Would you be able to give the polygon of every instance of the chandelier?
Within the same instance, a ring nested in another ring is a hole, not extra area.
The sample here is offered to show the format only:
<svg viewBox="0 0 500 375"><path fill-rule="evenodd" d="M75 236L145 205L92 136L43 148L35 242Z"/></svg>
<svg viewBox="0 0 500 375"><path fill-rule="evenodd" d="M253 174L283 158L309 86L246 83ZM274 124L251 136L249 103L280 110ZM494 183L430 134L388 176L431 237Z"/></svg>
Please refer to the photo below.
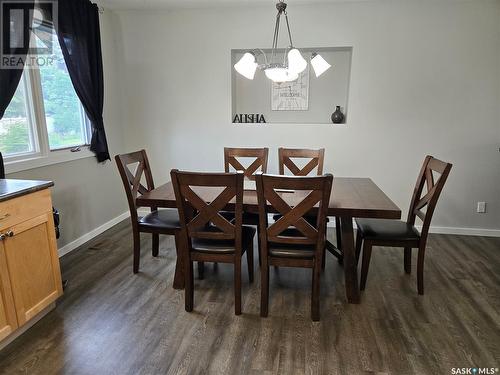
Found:
<svg viewBox="0 0 500 375"><path fill-rule="evenodd" d="M269 59L264 51L260 49L246 52L234 66L235 70L247 79L253 80L257 68L264 71L266 77L273 81L278 83L296 81L300 75L307 67L307 62L304 58L299 50L293 46L289 22L286 9L287 5L284 0L280 0L276 5L277 13L271 54ZM284 14L289 42L289 46L285 51L282 58L278 52L278 43L281 19ZM315 52L311 54L310 61L315 73L316 77L318 77L332 66L319 55ZM264 63L260 64L257 62L256 53L259 53L264 56Z"/></svg>

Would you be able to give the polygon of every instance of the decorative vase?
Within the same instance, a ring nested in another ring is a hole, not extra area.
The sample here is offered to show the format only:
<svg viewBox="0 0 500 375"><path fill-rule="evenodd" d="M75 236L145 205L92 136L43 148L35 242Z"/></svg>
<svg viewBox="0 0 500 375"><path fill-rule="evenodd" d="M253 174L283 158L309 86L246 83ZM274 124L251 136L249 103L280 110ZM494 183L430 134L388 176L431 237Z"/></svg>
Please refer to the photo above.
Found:
<svg viewBox="0 0 500 375"><path fill-rule="evenodd" d="M335 112L332 113L331 118L332 123L338 124L343 123L344 119L344 115L341 111L340 106L336 106L336 108Z"/></svg>

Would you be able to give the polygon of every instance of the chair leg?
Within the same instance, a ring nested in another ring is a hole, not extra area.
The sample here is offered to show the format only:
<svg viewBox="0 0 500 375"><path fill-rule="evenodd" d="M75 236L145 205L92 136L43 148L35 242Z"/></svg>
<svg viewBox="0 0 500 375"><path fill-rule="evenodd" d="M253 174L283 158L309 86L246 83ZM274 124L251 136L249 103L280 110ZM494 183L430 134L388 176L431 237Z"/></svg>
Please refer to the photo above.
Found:
<svg viewBox="0 0 500 375"><path fill-rule="evenodd" d="M417 278L418 294L423 296L424 292L424 281L423 277L424 265L425 249L425 245L419 247L418 253L417 270Z"/></svg>
<svg viewBox="0 0 500 375"><path fill-rule="evenodd" d="M140 258L140 235L139 231L133 231L133 272L134 274L139 272Z"/></svg>
<svg viewBox="0 0 500 375"><path fill-rule="evenodd" d="M405 247L404 250L404 269L405 273L410 274L411 272L411 266L412 248L410 247Z"/></svg>
<svg viewBox="0 0 500 375"><path fill-rule="evenodd" d="M261 266L261 252L260 235L260 226L261 225L257 224L257 236L258 254L258 262L260 268Z"/></svg>
<svg viewBox="0 0 500 375"><path fill-rule="evenodd" d="M194 301L194 284L193 267L193 263L189 256L186 249L183 260L184 266L185 288L185 310L190 313L193 309Z"/></svg>
<svg viewBox="0 0 500 375"><path fill-rule="evenodd" d="M261 298L260 317L268 317L269 292L269 267L267 259L262 259L261 276Z"/></svg>
<svg viewBox="0 0 500 375"><path fill-rule="evenodd" d="M204 278L204 262L199 262L201 261L197 262L198 275L198 279L203 280Z"/></svg>
<svg viewBox="0 0 500 375"><path fill-rule="evenodd" d="M336 238L337 240L337 248L338 248L340 252L342 247L341 241L342 243L341 228L341 224L340 219L339 217L335 217Z"/></svg>
<svg viewBox="0 0 500 375"><path fill-rule="evenodd" d="M152 256L154 257L158 257L159 253L159 234L152 234Z"/></svg>
<svg viewBox="0 0 500 375"><path fill-rule="evenodd" d="M249 282L252 283L253 283L254 279L254 258L253 239L252 241L249 249L245 250L247 251L247 264L248 268Z"/></svg>
<svg viewBox="0 0 500 375"><path fill-rule="evenodd" d="M240 315L241 313L241 256L235 256L234 273L234 282L235 304L235 315Z"/></svg>
<svg viewBox="0 0 500 375"><path fill-rule="evenodd" d="M363 251L362 264L361 273L360 290L364 290L366 285L367 277L371 255L372 249L372 244L365 240L363 246Z"/></svg>
<svg viewBox="0 0 500 375"><path fill-rule="evenodd" d="M312 288L311 311L311 317L313 321L320 321L320 274L321 274L319 265L315 264L313 268Z"/></svg>
<svg viewBox="0 0 500 375"><path fill-rule="evenodd" d="M173 289L184 289L185 280L184 273L184 256L185 246L183 241L183 237L178 231L175 235L176 258L176 264L173 285Z"/></svg>
<svg viewBox="0 0 500 375"><path fill-rule="evenodd" d="M362 247L363 238L360 230L357 230L356 239L356 261L359 262L359 259Z"/></svg>

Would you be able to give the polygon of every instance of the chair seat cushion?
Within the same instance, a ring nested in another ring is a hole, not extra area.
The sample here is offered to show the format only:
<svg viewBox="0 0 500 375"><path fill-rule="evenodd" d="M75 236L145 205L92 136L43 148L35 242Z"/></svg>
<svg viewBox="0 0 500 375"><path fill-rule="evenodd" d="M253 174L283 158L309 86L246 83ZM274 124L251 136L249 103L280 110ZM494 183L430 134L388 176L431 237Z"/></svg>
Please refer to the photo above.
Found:
<svg viewBox="0 0 500 375"><path fill-rule="evenodd" d="M411 241L420 239L420 235L417 229L413 226L399 220L381 219L356 219L357 228L361 231L363 238L367 239L378 240Z"/></svg>
<svg viewBox="0 0 500 375"><path fill-rule="evenodd" d="M305 220L312 225L315 226L317 222L317 216L311 215L308 215L304 216ZM279 214L275 214L274 216L273 214L273 220L276 221L280 219L283 215ZM327 217L326 216L326 220L327 224L329 222L329 218Z"/></svg>
<svg viewBox="0 0 500 375"><path fill-rule="evenodd" d="M197 238L192 238L192 247L193 251L207 253L225 253L229 254L234 253L235 249L235 240L220 240ZM254 236L256 231L255 227L242 226L242 251L249 250Z"/></svg>
<svg viewBox="0 0 500 375"><path fill-rule="evenodd" d="M314 257L315 245L302 245L283 243L278 243L268 242L268 252L270 256L275 257L283 258L306 259L311 259ZM289 237L303 237L303 234L295 228L288 228L280 234L280 236Z"/></svg>
<svg viewBox="0 0 500 375"><path fill-rule="evenodd" d="M152 212L143 217L139 218L139 225L143 227L154 229L176 229L180 228L179 218L177 209L163 209Z"/></svg>

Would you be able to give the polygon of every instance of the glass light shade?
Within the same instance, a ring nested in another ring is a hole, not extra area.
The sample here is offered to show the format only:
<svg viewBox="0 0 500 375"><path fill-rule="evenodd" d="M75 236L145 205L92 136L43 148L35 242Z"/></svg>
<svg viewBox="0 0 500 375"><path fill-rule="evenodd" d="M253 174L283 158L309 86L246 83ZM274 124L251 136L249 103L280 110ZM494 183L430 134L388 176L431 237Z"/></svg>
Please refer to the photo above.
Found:
<svg viewBox="0 0 500 375"><path fill-rule="evenodd" d="M246 52L236 64L234 64L234 67L237 72L243 76L248 79L253 80L258 65L255 60L255 56L252 53Z"/></svg>
<svg viewBox="0 0 500 375"><path fill-rule="evenodd" d="M294 48L288 52L288 68L290 72L299 74L305 70L307 66L307 62L303 57L298 49Z"/></svg>
<svg viewBox="0 0 500 375"><path fill-rule="evenodd" d="M314 70L316 77L318 77L331 67L331 66L321 55L314 53L311 60L311 64Z"/></svg>
<svg viewBox="0 0 500 375"><path fill-rule="evenodd" d="M278 83L285 82L290 82L296 80L298 77L298 73L294 73L283 67L275 67L273 68L269 68L265 70L265 74L267 78L268 78L274 82Z"/></svg>

